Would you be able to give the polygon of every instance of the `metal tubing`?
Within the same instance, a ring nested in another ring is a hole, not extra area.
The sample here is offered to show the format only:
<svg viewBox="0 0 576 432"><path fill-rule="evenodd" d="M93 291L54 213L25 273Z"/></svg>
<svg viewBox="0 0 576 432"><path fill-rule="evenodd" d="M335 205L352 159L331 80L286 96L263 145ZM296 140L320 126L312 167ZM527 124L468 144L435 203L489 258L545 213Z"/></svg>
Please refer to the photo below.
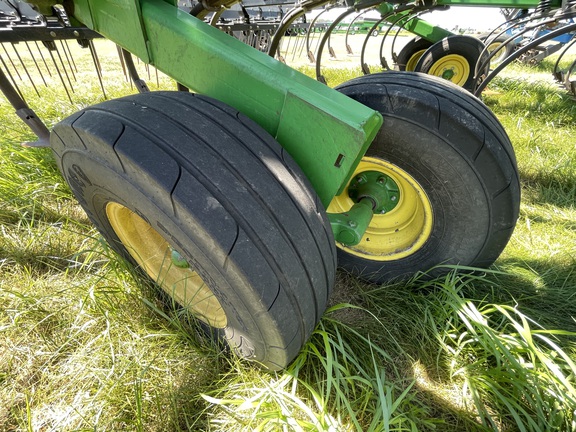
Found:
<svg viewBox="0 0 576 432"><path fill-rule="evenodd" d="M559 29L552 31L528 44L515 52L494 69L478 87L474 93L478 97L493 78L509 64L531 49L549 40L571 31L576 31L576 24L571 24Z"/></svg>
<svg viewBox="0 0 576 432"><path fill-rule="evenodd" d="M347 16L357 11L355 8L349 8L344 12L337 17L334 21L328 28L326 32L321 39L317 50L316 69L316 77L319 82L326 84L326 80L324 78L321 73L321 62L323 50L327 40L330 36L330 34L339 23Z"/></svg>
<svg viewBox="0 0 576 432"><path fill-rule="evenodd" d="M564 47L564 51L561 53L556 61L553 69L553 73L554 77L560 81L561 80L557 78L560 73L559 66L561 61L567 52L575 45L576 45L576 37L575 37Z"/></svg>
<svg viewBox="0 0 576 432"><path fill-rule="evenodd" d="M314 32L316 21L320 18L322 14L326 13L326 12L330 9L326 8L325 9L315 16L310 24L306 33L306 53L310 61L311 61L315 58L310 48L310 35L313 30Z"/></svg>
<svg viewBox="0 0 576 432"><path fill-rule="evenodd" d="M133 61L131 53L123 49L122 50L122 54L126 68L131 79L136 88L139 93L149 92L150 91L145 81L140 78L137 71Z"/></svg>

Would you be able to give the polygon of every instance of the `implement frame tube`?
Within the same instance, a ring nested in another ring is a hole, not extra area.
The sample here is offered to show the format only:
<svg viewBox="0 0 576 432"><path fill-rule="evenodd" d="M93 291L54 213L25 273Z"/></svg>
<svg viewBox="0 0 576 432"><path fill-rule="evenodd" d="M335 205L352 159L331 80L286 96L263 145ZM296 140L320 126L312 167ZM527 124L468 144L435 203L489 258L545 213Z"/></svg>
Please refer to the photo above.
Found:
<svg viewBox="0 0 576 432"><path fill-rule="evenodd" d="M78 0L85 5L78 10L96 12L97 16L74 15L78 20L94 24L94 30L133 53L141 52L143 35L146 40L146 55L140 57L188 88L226 103L257 122L279 142L295 160L311 182L325 207L341 192L381 126L382 118L380 114L277 61L162 0L116 0L110 9L111 0L89 0ZM98 26L99 18L119 11L121 16L141 17L141 29L134 34L134 19L128 31L126 27Z"/></svg>

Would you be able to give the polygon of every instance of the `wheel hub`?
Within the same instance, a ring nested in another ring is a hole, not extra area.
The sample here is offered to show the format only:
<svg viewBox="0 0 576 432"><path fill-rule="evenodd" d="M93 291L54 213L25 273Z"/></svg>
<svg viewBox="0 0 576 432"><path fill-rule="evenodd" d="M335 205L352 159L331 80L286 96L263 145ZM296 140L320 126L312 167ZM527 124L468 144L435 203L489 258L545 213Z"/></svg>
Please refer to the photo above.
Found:
<svg viewBox="0 0 576 432"><path fill-rule="evenodd" d="M400 191L398 186L392 178L383 173L376 171L365 171L355 176L348 189L348 194L353 201L357 203L366 198L373 202L372 208L375 214L384 214L394 209L400 200Z"/></svg>
<svg viewBox="0 0 576 432"><path fill-rule="evenodd" d="M448 80L452 80L456 74L456 73L453 68L449 69L445 69L442 74L442 78Z"/></svg>
<svg viewBox="0 0 576 432"><path fill-rule="evenodd" d="M471 73L470 65L468 63L465 57L455 54L448 54L437 61L432 65L428 73L432 75L440 77L460 86L464 85L468 79Z"/></svg>
<svg viewBox="0 0 576 432"><path fill-rule="evenodd" d="M227 324L227 317L220 303L212 291L204 282L198 273L191 269L189 264L181 254L170 246L168 242L144 219L126 207L116 202L109 202L106 207L106 214L112 228L126 249L142 269L174 300L193 314L198 319L215 328L224 328Z"/></svg>

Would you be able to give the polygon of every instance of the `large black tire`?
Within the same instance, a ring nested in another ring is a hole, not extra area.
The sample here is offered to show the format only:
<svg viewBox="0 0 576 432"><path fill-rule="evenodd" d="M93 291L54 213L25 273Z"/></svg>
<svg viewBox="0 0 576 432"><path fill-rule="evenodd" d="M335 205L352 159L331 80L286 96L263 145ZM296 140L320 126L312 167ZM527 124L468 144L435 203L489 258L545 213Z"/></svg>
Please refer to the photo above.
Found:
<svg viewBox="0 0 576 432"><path fill-rule="evenodd" d="M338 245L338 262L341 267L368 280L379 283L425 271L444 264L479 267L486 267L493 263L505 247L512 233L519 213L520 191L516 162L512 146L501 124L483 103L458 87L435 77L410 72L385 72L357 78L338 87L340 92L382 113L384 120L383 126L356 171L355 176L365 171L377 171L390 177L399 185L401 194L397 207L387 214L375 215L361 243L351 247ZM353 203L346 190L332 201L328 212L346 211ZM429 276L437 276L449 270L438 267L429 272Z"/></svg>
<svg viewBox="0 0 576 432"><path fill-rule="evenodd" d="M287 366L307 340L324 312L335 277L336 255L332 233L319 200L299 168L277 142L255 123L228 106L209 98L182 92L155 92L135 95L88 107L54 126L51 143L61 171L85 211L112 248L145 271L165 291L223 338L240 355L273 370Z"/></svg>
<svg viewBox="0 0 576 432"><path fill-rule="evenodd" d="M415 68L419 60L422 56L434 43L420 37L414 37L403 47L397 56L396 63L398 70L403 71L414 71Z"/></svg>
<svg viewBox="0 0 576 432"><path fill-rule="evenodd" d="M485 45L478 39L470 36L458 35L454 35L443 39L437 42L428 49L420 58L414 69L415 72L420 72L443 78L473 93L476 88L488 73L490 65L488 59L489 55L485 50ZM475 76L476 64L486 64L483 70L478 72L478 76Z"/></svg>
<svg viewBox="0 0 576 432"><path fill-rule="evenodd" d="M492 56L489 63L493 66L501 63L516 50L516 43L512 41L505 45L502 44L507 41L509 37L509 35L504 34L497 37L489 34L483 34L478 37L484 44L487 48L488 53ZM497 51L493 56L492 55L494 51Z"/></svg>

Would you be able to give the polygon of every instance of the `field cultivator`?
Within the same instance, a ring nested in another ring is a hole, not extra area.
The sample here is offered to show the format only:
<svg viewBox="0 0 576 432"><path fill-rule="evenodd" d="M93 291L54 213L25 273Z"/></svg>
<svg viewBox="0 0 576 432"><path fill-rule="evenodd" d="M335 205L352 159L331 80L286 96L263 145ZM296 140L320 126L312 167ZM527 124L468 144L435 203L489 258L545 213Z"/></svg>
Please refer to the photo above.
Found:
<svg viewBox="0 0 576 432"><path fill-rule="evenodd" d="M566 69L561 69L560 65L576 42L576 23L574 19L576 15L576 1L566 2L565 7L558 9L551 6L550 2L541 2L534 11L522 10L502 10L506 18L506 22L496 28L483 39L489 47L490 54L487 63L497 55L498 59L496 66L482 83L475 90L476 94L480 94L493 77L513 61L520 61L527 64L534 65L539 63L545 58L555 53L559 53L552 72L553 77L565 86L568 91L576 94L576 80L571 77L576 67L576 59ZM476 73L483 68L481 63L476 68Z"/></svg>
<svg viewBox="0 0 576 432"><path fill-rule="evenodd" d="M222 338L241 356L271 369L283 368L297 355L323 314L334 283L337 266L376 284L426 271L429 277L443 274L453 266L487 267L497 259L511 236L519 213L520 187L513 148L499 121L477 98L451 82L476 92L490 79L489 52L479 39L453 34L423 20L425 14L459 2L384 3L372 0L338 5L325 0L307 0L299 3L207 0L188 3L153 0L67 0L61 6L49 0L26 3L19 0L0 0L0 89L22 119L38 137L37 146L50 146L61 172L83 209L108 243L198 321L199 326ZM94 39L105 37L118 45L124 71L139 93L86 107L48 128L25 101L21 85L32 86L40 95L42 83L58 81L72 100L79 77L71 44L78 44L89 52L101 83L102 70ZM334 56L330 38L339 33L351 53L350 37L362 37L361 76L332 89L322 83L321 62L324 51ZM370 74L365 45L380 38L397 39L399 28L418 37L387 61L380 47L378 60L384 72ZM575 10L571 1L543 5L522 28L570 19ZM151 92L135 66L134 58L174 79L178 90ZM543 41L574 30L568 23L516 49L509 58L523 56ZM300 54L316 64L317 81L285 64ZM502 1L477 4L525 9L540 6L532 0ZM308 13L342 7L339 18L325 24ZM442 77L391 70L390 63ZM377 11L380 18L371 21L366 11Z"/></svg>

